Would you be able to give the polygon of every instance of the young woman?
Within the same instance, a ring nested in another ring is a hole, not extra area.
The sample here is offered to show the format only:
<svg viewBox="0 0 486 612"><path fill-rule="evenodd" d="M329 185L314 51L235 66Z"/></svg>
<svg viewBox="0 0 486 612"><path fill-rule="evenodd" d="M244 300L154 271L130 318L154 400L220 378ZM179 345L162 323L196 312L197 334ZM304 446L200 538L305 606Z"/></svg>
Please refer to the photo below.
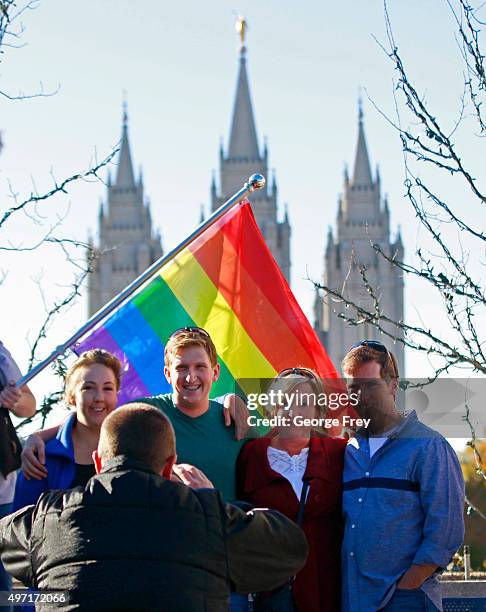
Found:
<svg viewBox="0 0 486 612"><path fill-rule="evenodd" d="M21 473L18 477L14 501L14 509L35 503L41 494L50 489L64 489L76 486L85 486L90 478L96 474L91 454L97 447L101 425L108 414L115 410L121 375L121 364L117 357L106 351L99 349L94 349L81 354L68 371L65 380L65 391L64 395L66 404L74 409L57 433L45 446L45 465L48 474L40 480L28 479Z"/></svg>
<svg viewBox="0 0 486 612"><path fill-rule="evenodd" d="M270 436L252 440L241 451L237 466L238 480L238 498L249 502L255 507L268 507L277 510L296 521L304 480L310 483L305 503L302 524L309 546L309 555L305 566L297 575L292 588L297 609L307 612L340 612L340 551L342 536L341 502L343 462L345 439L327 437L323 431L314 429L309 419L324 417L324 411L319 408L324 392L321 382L313 371L303 368L292 368L281 371L271 386L276 391L281 390L292 398L291 404L276 407L272 415L281 417L279 424Z"/></svg>

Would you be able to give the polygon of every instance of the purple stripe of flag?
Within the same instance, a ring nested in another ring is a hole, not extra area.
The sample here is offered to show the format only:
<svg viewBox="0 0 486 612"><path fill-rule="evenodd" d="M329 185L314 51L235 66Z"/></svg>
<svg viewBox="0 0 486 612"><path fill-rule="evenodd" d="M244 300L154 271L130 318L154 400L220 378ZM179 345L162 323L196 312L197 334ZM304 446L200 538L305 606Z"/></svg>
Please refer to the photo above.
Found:
<svg viewBox="0 0 486 612"><path fill-rule="evenodd" d="M117 356L122 361L123 384L118 396L118 405L120 405L137 398L144 397L152 395L145 385L133 366L127 361L122 350L107 330L102 326L94 331L84 340L77 344L72 348L78 356L81 352L101 347Z"/></svg>

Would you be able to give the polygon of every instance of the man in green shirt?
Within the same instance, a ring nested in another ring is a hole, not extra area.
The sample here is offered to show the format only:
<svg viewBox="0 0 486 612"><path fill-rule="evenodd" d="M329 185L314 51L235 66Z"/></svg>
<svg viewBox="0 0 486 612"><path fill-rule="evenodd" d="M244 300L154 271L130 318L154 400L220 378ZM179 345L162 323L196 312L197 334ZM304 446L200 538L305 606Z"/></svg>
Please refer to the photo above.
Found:
<svg viewBox="0 0 486 612"><path fill-rule="evenodd" d="M234 426L226 427L220 403L209 399L212 384L218 379L220 371L215 347L208 333L200 328L192 327L178 330L171 335L165 347L164 359L165 363L164 373L173 390L173 394L166 394L136 400L153 405L163 411L169 418L175 430L177 443L177 463L191 464L202 470L211 481L216 489L220 490L226 502L236 499L236 477L235 470L236 460L244 440L235 440ZM239 405L239 411L244 411L246 407Z"/></svg>
<svg viewBox="0 0 486 612"><path fill-rule="evenodd" d="M166 345L164 358L165 364L164 373L174 392L136 400L151 404L164 412L172 422L176 434L178 463L193 465L206 474L214 486L222 492L225 501L233 501L236 496L235 477L235 464L247 427L248 412L244 401L232 394L224 399L224 410L219 402L208 399L212 385L218 378L220 371L215 347L209 335L203 328L187 327L174 331ZM44 444L58 433L59 425L31 435L26 442L22 455L22 468L26 477L40 479L46 477L47 471L44 465ZM185 465L175 466L174 471L186 483L195 486L205 486L206 482ZM235 420L237 432L235 436L235 426L231 421L231 417Z"/></svg>

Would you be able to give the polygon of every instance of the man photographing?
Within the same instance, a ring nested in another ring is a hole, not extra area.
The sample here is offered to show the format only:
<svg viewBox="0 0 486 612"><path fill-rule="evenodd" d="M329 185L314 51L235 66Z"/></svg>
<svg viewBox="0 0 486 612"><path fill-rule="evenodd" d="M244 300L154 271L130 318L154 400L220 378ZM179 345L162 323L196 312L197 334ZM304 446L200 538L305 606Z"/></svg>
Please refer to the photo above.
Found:
<svg viewBox="0 0 486 612"><path fill-rule="evenodd" d="M169 480L176 457L175 437L172 426L162 411L145 404L138 403L121 407L108 416L102 424L98 449L94 458L98 475L91 479L85 489L79 487L68 491L51 491L43 494L36 506L28 506L0 521L0 557L10 573L29 587L64 591L66 601L58 604L58 609L113 610L220 611L228 609L230 588L243 592L271 590L281 584L304 564L307 552L305 537L299 527L278 513L269 511L255 511L247 514L236 507L224 504L220 494L214 490L193 490L182 484Z"/></svg>

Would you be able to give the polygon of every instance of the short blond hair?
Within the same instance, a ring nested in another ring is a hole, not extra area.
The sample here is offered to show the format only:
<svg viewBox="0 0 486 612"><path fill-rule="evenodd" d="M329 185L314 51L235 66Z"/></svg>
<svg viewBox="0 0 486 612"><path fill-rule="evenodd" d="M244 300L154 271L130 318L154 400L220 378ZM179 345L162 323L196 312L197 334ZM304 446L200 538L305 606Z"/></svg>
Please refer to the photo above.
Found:
<svg viewBox="0 0 486 612"><path fill-rule="evenodd" d="M97 348L86 351L80 354L76 361L68 369L65 377L64 394L65 401L68 403L70 398L73 394L74 388L77 382L79 372L82 368L90 366L94 364L101 364L112 370L115 378L117 392L120 389L122 373L122 366L120 360L114 355L106 350Z"/></svg>
<svg viewBox="0 0 486 612"><path fill-rule="evenodd" d="M325 393L323 382L319 377L316 372L310 369L301 367L288 369L283 370L273 379L268 388L267 393L273 390L277 392L280 390L288 394L293 393L298 386L305 384L309 384L316 399L316 408L319 418L324 418L327 413L327 405L322 405L318 399L323 397ZM327 435L327 431L323 428L319 427L314 427L315 431L322 435ZM269 412L269 416L274 416L278 412L279 406Z"/></svg>
<svg viewBox="0 0 486 612"><path fill-rule="evenodd" d="M295 367L286 369L279 372L269 387L278 388L290 393L298 386L305 383L310 385L314 394L317 396L324 394L324 386L322 381L314 370L302 367Z"/></svg>
<svg viewBox="0 0 486 612"><path fill-rule="evenodd" d="M182 329L170 337L166 344L164 352L164 362L166 367L170 367L172 360L180 350L192 346L199 346L204 349L208 356L212 367L216 366L218 362L217 357L217 352L214 344L208 333L202 333L188 329Z"/></svg>

